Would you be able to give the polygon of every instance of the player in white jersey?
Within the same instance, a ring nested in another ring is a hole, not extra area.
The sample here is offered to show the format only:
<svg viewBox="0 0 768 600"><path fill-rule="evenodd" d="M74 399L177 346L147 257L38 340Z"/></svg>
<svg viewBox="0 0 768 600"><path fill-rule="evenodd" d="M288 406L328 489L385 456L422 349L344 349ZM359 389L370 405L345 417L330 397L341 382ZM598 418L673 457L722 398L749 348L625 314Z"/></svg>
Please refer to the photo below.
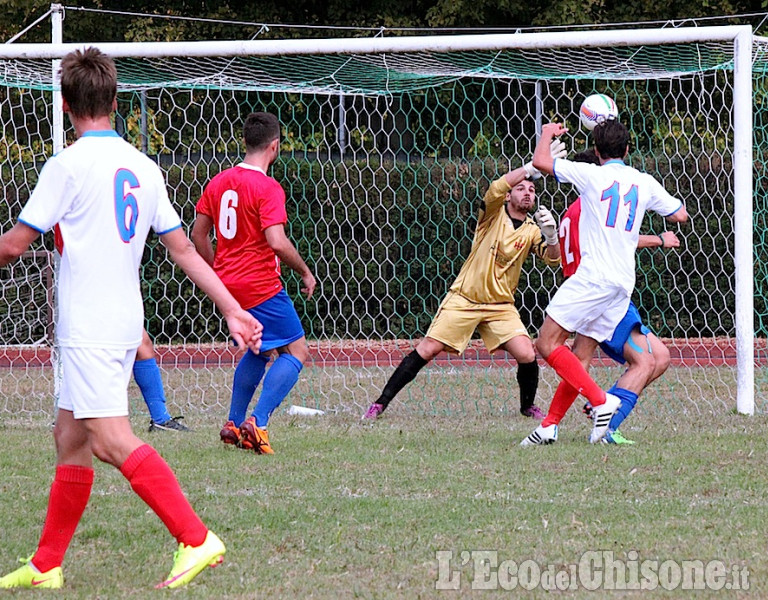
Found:
<svg viewBox="0 0 768 600"><path fill-rule="evenodd" d="M143 308L138 271L148 231L154 229L174 260L223 312L234 340L258 351L262 325L241 308L190 243L169 200L161 172L152 161L124 141L113 130L110 117L116 106L117 73L113 61L94 47L66 55L61 62L61 88L64 108L79 140L46 162L34 191L15 226L0 237L0 267L19 257L39 235L57 224L64 243L57 288L59 310L56 324L63 374L54 433L58 463L49 498L47 516L36 552L25 565L0 579L0 588L61 588L63 584L62 561L89 499L94 477L93 457L119 468L132 487L164 523L179 544L169 576L156 587L177 587L187 583L206 567L220 563L226 548L216 535L209 531L187 501L173 472L156 451L133 434L128 417L127 387L143 328Z"/></svg>
<svg viewBox="0 0 768 600"><path fill-rule="evenodd" d="M162 382L162 378L156 358L153 344L146 330L142 331L142 341L137 351L133 369L134 379L150 412L150 422L149 431L191 431L188 427L182 423L184 416L171 417L166 405L166 398ZM54 245L60 257L64 251L64 243L60 227L56 226L54 230Z"/></svg>
<svg viewBox="0 0 768 600"><path fill-rule="evenodd" d="M592 355L599 343L609 339L627 311L635 281L635 258L640 226L647 209L657 212L671 222L685 222L688 217L682 202L668 194L654 178L626 165L623 161L628 152L629 132L618 120L609 120L598 125L593 132L596 150L602 166L551 158L548 150L553 139L567 131L563 125L552 122L544 126L534 154L533 165L542 172L555 175L558 181L575 185L581 197L582 209L580 224L581 262L577 272L563 283L550 302L536 344L537 350L560 377L588 399L594 410L594 423L590 438L591 444L600 441L606 433L612 416L620 404L620 399L602 390L589 375L577 357L565 344L570 333L578 333L576 342L585 346L585 354ZM556 441L557 425L551 425L547 428L540 427L531 435L544 441Z"/></svg>
<svg viewBox="0 0 768 600"><path fill-rule="evenodd" d="M643 324L638 310L631 301L629 309L610 339L600 344L602 352L620 364L627 364L628 368L608 391L621 399L621 405L611 420L608 431L602 441L611 444L635 444L626 438L618 429L634 408L642 391L653 381L662 375L670 364L670 352L660 339ZM581 210L581 199L577 198L570 205L561 219L559 232L563 275L567 278L576 273L580 260L579 225ZM550 425L558 425L578 395L578 391L562 380L554 393L548 412L541 424L542 430L546 430ZM659 235L639 235L638 248L675 248L680 246L680 241L674 232L666 231ZM600 164L596 152L592 149L583 151L574 156L572 161ZM588 370L593 355L582 355L583 348L581 344L575 343L572 350L580 359ZM535 430L531 435L521 442L522 446L534 445L543 440ZM587 402L584 411L591 420L591 407Z"/></svg>

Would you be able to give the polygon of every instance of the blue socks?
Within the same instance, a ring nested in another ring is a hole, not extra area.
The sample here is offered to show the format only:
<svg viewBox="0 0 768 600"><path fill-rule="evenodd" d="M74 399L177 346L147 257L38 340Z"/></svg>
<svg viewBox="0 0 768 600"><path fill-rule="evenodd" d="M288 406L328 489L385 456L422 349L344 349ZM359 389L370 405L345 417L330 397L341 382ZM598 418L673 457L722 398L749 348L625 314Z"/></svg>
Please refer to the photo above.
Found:
<svg viewBox="0 0 768 600"><path fill-rule="evenodd" d="M154 423L163 423L172 419L166 408L166 400L160 371L155 358L135 361L133 367L133 376L141 392L145 402L149 410L151 418Z"/></svg>
<svg viewBox="0 0 768 600"><path fill-rule="evenodd" d="M258 427L266 428L270 416L292 389L298 380L299 374L303 366L301 362L290 354L283 353L279 356L269 370L265 378L261 395L253 413Z"/></svg>
<svg viewBox="0 0 768 600"><path fill-rule="evenodd" d="M617 411L613 416L608 427L610 431L616 431L634 408L638 400L638 395L626 389L617 387L617 384L615 384L608 392L620 398L621 403Z"/></svg>
<svg viewBox="0 0 768 600"><path fill-rule="evenodd" d="M249 350L241 358L235 371L233 382L233 390L230 407L229 418L238 428L245 419L248 407L259 384L264 374L266 366L270 357L259 354L255 354Z"/></svg>

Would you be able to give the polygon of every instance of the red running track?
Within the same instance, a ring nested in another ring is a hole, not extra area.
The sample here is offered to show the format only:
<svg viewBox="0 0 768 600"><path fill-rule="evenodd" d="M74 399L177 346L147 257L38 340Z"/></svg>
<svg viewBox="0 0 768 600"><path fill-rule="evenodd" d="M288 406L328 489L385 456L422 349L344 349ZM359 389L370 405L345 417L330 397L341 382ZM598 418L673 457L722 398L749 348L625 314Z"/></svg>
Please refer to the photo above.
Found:
<svg viewBox="0 0 768 600"><path fill-rule="evenodd" d="M362 341L351 340L347 341L313 341L309 343L313 367L337 367L386 366L395 365L414 348L418 340ZM699 338L664 340L670 349L673 366L700 367L736 366L736 344L733 338ZM230 346L223 344L156 346L158 362L166 368L227 368L236 364L239 354ZM8 346L0 348L0 368L42 368L51 366L51 348L47 346L34 347ZM443 353L434 360L435 364L459 366L486 366L495 362L506 363L506 353L497 353L492 357L485 349L480 340L474 340L462 357ZM755 342L755 366L768 366L768 340L758 338ZM614 362L606 358L595 358L593 365L610 365Z"/></svg>

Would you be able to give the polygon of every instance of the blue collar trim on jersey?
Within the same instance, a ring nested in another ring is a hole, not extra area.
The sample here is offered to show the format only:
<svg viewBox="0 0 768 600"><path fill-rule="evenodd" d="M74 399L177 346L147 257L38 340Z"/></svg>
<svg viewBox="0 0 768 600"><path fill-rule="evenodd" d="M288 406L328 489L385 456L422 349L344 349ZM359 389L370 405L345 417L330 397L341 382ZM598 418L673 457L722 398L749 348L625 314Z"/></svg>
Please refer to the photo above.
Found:
<svg viewBox="0 0 768 600"><path fill-rule="evenodd" d="M610 159L610 160L603 163L605 165L614 163L618 164L625 165L624 161L621 159L616 158L614 159Z"/></svg>
<svg viewBox="0 0 768 600"><path fill-rule="evenodd" d="M92 130L84 132L81 137L120 137L117 132L113 129L109 129L107 130Z"/></svg>

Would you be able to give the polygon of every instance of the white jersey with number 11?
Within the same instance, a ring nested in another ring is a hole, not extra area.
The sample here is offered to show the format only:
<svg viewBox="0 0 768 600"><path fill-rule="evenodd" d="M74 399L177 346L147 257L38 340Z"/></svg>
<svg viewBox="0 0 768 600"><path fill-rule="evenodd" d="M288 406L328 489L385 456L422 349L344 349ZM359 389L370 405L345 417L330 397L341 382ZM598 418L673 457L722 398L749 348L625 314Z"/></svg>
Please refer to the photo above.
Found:
<svg viewBox="0 0 768 600"><path fill-rule="evenodd" d="M554 173L558 181L574 184L581 195L581 215L579 223L579 231L581 259L579 269L579 277L596 283L609 282L619 285L629 293L635 288L635 257L641 223L647 209L666 217L674 213L684 205L680 200L672 196L651 176L626 165L620 160L610 160L601 166L556 159L554 165Z"/></svg>

